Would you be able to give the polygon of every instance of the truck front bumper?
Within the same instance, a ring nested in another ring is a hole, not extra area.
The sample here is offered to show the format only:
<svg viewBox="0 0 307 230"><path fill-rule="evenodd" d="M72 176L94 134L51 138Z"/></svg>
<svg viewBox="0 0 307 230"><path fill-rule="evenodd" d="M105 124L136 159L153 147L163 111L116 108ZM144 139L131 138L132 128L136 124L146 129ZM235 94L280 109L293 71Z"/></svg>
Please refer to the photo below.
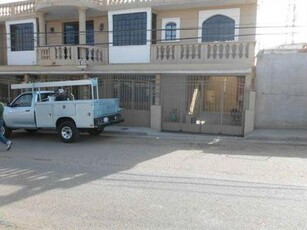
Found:
<svg viewBox="0 0 307 230"><path fill-rule="evenodd" d="M114 114L116 115L102 116L104 117L95 118L94 120L94 124L96 127L103 128L110 125L117 124L125 121L123 120L125 119L123 119L121 114Z"/></svg>

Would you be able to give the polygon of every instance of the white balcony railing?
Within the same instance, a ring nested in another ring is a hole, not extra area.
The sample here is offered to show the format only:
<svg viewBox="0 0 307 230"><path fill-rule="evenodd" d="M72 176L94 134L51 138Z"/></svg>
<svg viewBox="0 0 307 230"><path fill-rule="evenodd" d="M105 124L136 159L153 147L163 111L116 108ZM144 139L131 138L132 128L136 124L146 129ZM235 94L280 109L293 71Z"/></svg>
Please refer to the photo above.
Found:
<svg viewBox="0 0 307 230"><path fill-rule="evenodd" d="M191 44L169 43L165 43L152 46L151 55L152 53L151 60L154 63L198 63L215 62L220 63L223 61L238 61L247 60L254 61L254 56L255 42L218 42L216 43L197 43Z"/></svg>
<svg viewBox="0 0 307 230"><path fill-rule="evenodd" d="M38 55L38 65L47 65L45 66L58 65L62 66L69 65L99 65L108 63L108 52L107 48L79 45L63 45L59 46L40 47L37 49Z"/></svg>
<svg viewBox="0 0 307 230"><path fill-rule="evenodd" d="M0 17L6 17L18 15L27 15L31 14L35 12L35 2L33 1L28 1L26 2L19 2L7 4L1 4L0 7Z"/></svg>

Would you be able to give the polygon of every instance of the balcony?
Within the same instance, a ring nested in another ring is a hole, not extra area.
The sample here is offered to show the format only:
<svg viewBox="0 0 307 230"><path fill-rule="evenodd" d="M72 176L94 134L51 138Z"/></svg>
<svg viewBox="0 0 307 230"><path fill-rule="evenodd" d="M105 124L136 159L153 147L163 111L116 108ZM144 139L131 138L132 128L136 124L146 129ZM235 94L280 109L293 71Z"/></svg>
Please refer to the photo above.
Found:
<svg viewBox="0 0 307 230"><path fill-rule="evenodd" d="M106 48L82 45L60 45L58 46L52 46L40 47L37 49L38 65L41 66L64 66L79 65L77 66L84 65L102 65L108 63L108 49Z"/></svg>
<svg viewBox="0 0 307 230"><path fill-rule="evenodd" d="M20 16L26 16L30 15L35 14L35 2L33 1L29 1L25 2L20 2L5 4L0 4L0 18L8 17L15 16L13 17Z"/></svg>
<svg viewBox="0 0 307 230"><path fill-rule="evenodd" d="M163 44L153 45L151 51L151 62L154 63L167 64L176 63L180 64L199 63L224 63L246 61L251 63L254 61L255 43L253 42L218 42L214 43L205 43L183 44L169 44L171 43Z"/></svg>
<svg viewBox="0 0 307 230"><path fill-rule="evenodd" d="M151 53L150 64L207 64L217 64L248 63L252 66L254 59L255 42L218 42L216 43L172 43L153 45L151 47ZM108 57L108 48L106 47L89 46L81 45L59 45L53 46L39 47L37 50L38 66L75 66L84 63L89 66L94 65L105 65L109 64Z"/></svg>

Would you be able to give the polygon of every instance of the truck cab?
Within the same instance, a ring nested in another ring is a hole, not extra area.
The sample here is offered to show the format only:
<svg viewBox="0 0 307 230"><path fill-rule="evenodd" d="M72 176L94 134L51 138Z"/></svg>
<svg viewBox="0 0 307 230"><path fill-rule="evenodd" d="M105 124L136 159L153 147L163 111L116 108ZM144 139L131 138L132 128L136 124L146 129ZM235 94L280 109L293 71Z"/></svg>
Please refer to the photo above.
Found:
<svg viewBox="0 0 307 230"><path fill-rule="evenodd" d="M5 124L9 127L13 129L18 129L22 128L27 129L36 129L35 114L35 104L40 101L45 101L51 96L55 96L55 92L53 91L42 91L40 92L26 92L21 94L11 103L5 108L5 114L4 112L5 120Z"/></svg>

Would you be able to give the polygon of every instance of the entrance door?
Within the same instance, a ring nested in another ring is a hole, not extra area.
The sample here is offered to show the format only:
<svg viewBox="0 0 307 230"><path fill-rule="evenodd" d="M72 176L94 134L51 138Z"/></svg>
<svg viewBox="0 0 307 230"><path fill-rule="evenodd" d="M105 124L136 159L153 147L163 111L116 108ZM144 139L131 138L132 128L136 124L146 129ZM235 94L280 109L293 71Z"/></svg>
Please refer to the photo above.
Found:
<svg viewBox="0 0 307 230"><path fill-rule="evenodd" d="M67 45L78 45L79 43L79 23L77 22L67 22L69 23L64 23L64 44ZM86 41L87 45L94 45L94 22L92 21L87 21L86 24Z"/></svg>

